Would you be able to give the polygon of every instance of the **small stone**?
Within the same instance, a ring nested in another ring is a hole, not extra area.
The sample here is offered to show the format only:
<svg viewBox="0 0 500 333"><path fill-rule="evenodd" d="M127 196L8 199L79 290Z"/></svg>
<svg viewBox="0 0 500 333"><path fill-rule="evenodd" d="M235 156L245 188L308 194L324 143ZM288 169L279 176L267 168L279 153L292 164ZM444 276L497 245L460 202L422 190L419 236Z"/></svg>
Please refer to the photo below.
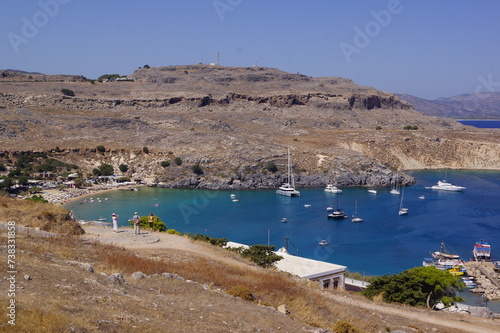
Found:
<svg viewBox="0 0 500 333"><path fill-rule="evenodd" d="M140 280L146 278L146 275L143 273L139 271L135 272L131 274L131 278L135 280Z"/></svg>
<svg viewBox="0 0 500 333"><path fill-rule="evenodd" d="M28 274L24 275L24 279L28 281L28 280L32 280L33 279L29 276L31 275L26 275Z"/></svg>

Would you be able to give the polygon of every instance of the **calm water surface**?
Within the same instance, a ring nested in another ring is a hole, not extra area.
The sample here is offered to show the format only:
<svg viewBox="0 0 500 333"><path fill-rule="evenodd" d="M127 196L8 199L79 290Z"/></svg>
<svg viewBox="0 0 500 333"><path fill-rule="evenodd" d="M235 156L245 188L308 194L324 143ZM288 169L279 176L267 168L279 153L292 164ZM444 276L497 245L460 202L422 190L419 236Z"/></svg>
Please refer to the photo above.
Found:
<svg viewBox="0 0 500 333"><path fill-rule="evenodd" d="M204 234L246 244L270 244L278 248L286 245L285 237L289 240L289 253L347 266L350 271L370 275L394 274L422 264L422 259L432 251L439 250L441 241L465 259L471 258L474 242L482 238L491 244L493 258L500 260L500 172L488 171L409 171L417 180L416 185L404 188L403 205L409 209L409 216L398 216L402 195L389 194L390 188L379 188L377 194L369 194L366 188L344 188L340 195L326 193L320 188L300 189L302 197L290 198L276 195L274 190L250 191L220 191L142 188L138 192L128 191L116 191L102 194L99 203L96 195L92 204L89 197L66 206L73 210L77 219L94 220L101 216L110 221L111 214L115 212L120 215L120 225L125 227L135 211L144 216L152 212L157 215L171 228L184 232ZM358 214L364 218L363 223L352 223L350 219L338 220L328 220L326 207L330 205L341 208L350 216L354 213L356 200ZM465 192L439 192L425 188L446 177L451 183L468 187ZM500 305L490 301L490 307L496 312L500 312ZM329 244L325 247L318 246L318 242L325 238ZM236 194L238 202L231 201L230 194ZM473 302L480 302L474 297L466 295ZM288 223L281 223L282 218L287 218Z"/></svg>
<svg viewBox="0 0 500 333"><path fill-rule="evenodd" d="M500 120L459 120L457 121L465 125L473 126L479 128L500 128Z"/></svg>

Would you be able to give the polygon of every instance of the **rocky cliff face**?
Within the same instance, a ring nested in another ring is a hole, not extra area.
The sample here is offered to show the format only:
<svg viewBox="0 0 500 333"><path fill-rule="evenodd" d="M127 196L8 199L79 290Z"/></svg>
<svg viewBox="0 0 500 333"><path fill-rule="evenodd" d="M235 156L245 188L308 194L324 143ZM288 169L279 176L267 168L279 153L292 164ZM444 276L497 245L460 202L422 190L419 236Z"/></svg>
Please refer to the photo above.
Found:
<svg viewBox="0 0 500 333"><path fill-rule="evenodd" d="M78 165L87 173L105 161L117 169L120 164L128 164L134 171L129 176L176 187L237 188L275 188L283 182L287 150L290 146L298 186L323 186L330 182L344 186L351 185L382 186L390 183L397 169L434 168L447 167L500 169L499 150L500 134L495 130L483 131L466 127L450 119L424 116L392 94L357 85L350 80L336 77L314 78L299 74L292 74L269 68L234 68L196 65L141 69L128 76L135 81L98 83L82 82L0 82L0 146L7 151L30 150L51 151L57 147L64 152L60 157ZM91 152L97 145L104 145L110 153L104 156ZM272 173L264 169L267 162L278 164L278 173ZM196 176L191 169L197 163L203 168L204 174ZM61 95L61 88L73 89L75 97ZM173 166L173 157L180 157L185 162L180 166ZM142 147L148 147L152 154L141 154ZM159 165L163 161L170 161L171 166L164 168ZM400 182L411 183L412 179L403 176Z"/></svg>

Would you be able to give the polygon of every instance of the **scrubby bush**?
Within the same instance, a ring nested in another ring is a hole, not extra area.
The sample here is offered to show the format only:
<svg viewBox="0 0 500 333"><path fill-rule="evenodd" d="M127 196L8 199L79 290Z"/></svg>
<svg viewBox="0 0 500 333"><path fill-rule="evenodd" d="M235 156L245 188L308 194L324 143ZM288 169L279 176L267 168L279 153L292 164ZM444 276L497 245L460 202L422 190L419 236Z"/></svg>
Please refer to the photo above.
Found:
<svg viewBox="0 0 500 333"><path fill-rule="evenodd" d="M149 148L145 146L144 145L143 149L142 149L145 154L149 154Z"/></svg>
<svg viewBox="0 0 500 333"><path fill-rule="evenodd" d="M97 151L102 153L105 152L105 147L103 145L99 145L96 147Z"/></svg>
<svg viewBox="0 0 500 333"><path fill-rule="evenodd" d="M161 167L165 168L169 166L170 166L170 162L168 161L163 161L160 163Z"/></svg>
<svg viewBox="0 0 500 333"><path fill-rule="evenodd" d="M181 235L181 233L174 229L169 229L165 231L169 234L180 235Z"/></svg>
<svg viewBox="0 0 500 333"><path fill-rule="evenodd" d="M418 126L407 125L402 129L407 130L418 130Z"/></svg>
<svg viewBox="0 0 500 333"><path fill-rule="evenodd" d="M162 232L167 230L167 228L165 224L159 217L155 215L154 217L153 224L153 230L156 231L160 231ZM140 219L140 228L149 229L150 227L148 216L141 216ZM133 221L130 221L130 225L133 225Z"/></svg>
<svg viewBox="0 0 500 333"><path fill-rule="evenodd" d="M123 164L120 164L119 166L119 170L123 173L127 172L128 170L128 166Z"/></svg>
<svg viewBox="0 0 500 333"><path fill-rule="evenodd" d="M30 200L36 202L44 203L48 203L48 202L43 196L39 195L32 195L31 197L24 199L26 200Z"/></svg>
<svg viewBox="0 0 500 333"><path fill-rule="evenodd" d="M189 234L187 234L189 237L195 240L199 240L207 242L213 245L223 247L227 245L228 240L225 238L213 238L206 235L203 235L198 233L198 234L193 235Z"/></svg>
<svg viewBox="0 0 500 333"><path fill-rule="evenodd" d="M351 324L347 322L343 321L337 321L335 325L333 327L333 331L336 333L355 333L359 332L359 331L355 329L355 327Z"/></svg>
<svg viewBox="0 0 500 333"><path fill-rule="evenodd" d="M174 160L174 161L176 164L177 165L181 165L182 163L182 159L180 157L176 157Z"/></svg>
<svg viewBox="0 0 500 333"><path fill-rule="evenodd" d="M273 173L278 171L278 169L274 162L271 161L267 163L266 168L269 171Z"/></svg>
<svg viewBox="0 0 500 333"><path fill-rule="evenodd" d="M230 289L227 293L232 296L241 298L244 300L252 302L256 299L254 297L248 288L242 285L238 285Z"/></svg>
<svg viewBox="0 0 500 333"><path fill-rule="evenodd" d="M192 166L192 170L196 175L200 175L204 174L203 170L199 164L196 164Z"/></svg>
<svg viewBox="0 0 500 333"><path fill-rule="evenodd" d="M69 89L63 88L62 90L61 88L61 93L62 93L67 96L75 96L75 95L74 91L73 91Z"/></svg>

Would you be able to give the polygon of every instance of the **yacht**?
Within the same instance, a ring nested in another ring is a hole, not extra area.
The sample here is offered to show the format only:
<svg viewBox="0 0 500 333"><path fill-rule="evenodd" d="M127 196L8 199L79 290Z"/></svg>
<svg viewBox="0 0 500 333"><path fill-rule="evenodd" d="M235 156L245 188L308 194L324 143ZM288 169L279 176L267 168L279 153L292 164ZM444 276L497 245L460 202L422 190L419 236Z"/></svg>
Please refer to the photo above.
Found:
<svg viewBox="0 0 500 333"><path fill-rule="evenodd" d="M474 259L477 261L490 261L491 259L491 248L487 241L481 240L476 242L474 246L473 251Z"/></svg>
<svg viewBox="0 0 500 333"><path fill-rule="evenodd" d="M438 181L437 184L436 184L429 188L433 190L452 191L462 191L466 189L466 187L455 185L453 185L445 180L441 181Z"/></svg>
<svg viewBox="0 0 500 333"><path fill-rule="evenodd" d="M325 240L321 240L319 243L320 246L324 246L328 245L328 242Z"/></svg>
<svg viewBox="0 0 500 333"><path fill-rule="evenodd" d="M288 163L287 178L287 182L282 185L276 192L276 193L280 195L292 197L296 197L300 196L300 192L293 187L295 186L293 176L291 172L290 155L290 151L288 148Z"/></svg>
<svg viewBox="0 0 500 333"><path fill-rule="evenodd" d="M342 190L337 187L332 185L333 184L328 184L324 190L325 192L332 193L342 193Z"/></svg>
<svg viewBox="0 0 500 333"><path fill-rule="evenodd" d="M342 210L338 209L328 214L328 218L338 219L342 219L347 218L347 216Z"/></svg>

